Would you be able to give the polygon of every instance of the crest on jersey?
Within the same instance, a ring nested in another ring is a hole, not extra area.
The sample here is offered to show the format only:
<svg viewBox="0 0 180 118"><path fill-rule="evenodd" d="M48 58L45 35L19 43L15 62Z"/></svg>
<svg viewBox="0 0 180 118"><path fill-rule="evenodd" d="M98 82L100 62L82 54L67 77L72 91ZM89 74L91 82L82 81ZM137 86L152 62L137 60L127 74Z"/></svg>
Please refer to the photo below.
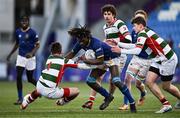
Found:
<svg viewBox="0 0 180 118"><path fill-rule="evenodd" d="M137 42L140 42L141 39L139 38L138 37Z"/></svg>
<svg viewBox="0 0 180 118"><path fill-rule="evenodd" d="M26 34L25 37L26 40L30 39L29 38L29 34Z"/></svg>
<svg viewBox="0 0 180 118"><path fill-rule="evenodd" d="M23 37L21 36L23 35L18 35L19 38Z"/></svg>
<svg viewBox="0 0 180 118"><path fill-rule="evenodd" d="M125 27L123 27L123 30L127 30L127 28Z"/></svg>

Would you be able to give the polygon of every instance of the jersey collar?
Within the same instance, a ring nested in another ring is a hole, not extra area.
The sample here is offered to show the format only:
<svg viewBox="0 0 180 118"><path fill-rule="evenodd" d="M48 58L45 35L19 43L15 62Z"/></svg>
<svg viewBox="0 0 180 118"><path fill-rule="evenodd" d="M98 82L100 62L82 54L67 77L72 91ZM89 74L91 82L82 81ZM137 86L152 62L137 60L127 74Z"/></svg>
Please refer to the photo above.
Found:
<svg viewBox="0 0 180 118"><path fill-rule="evenodd" d="M109 27L113 25L117 20L117 18L113 18L115 19L109 24L106 24L107 27Z"/></svg>
<svg viewBox="0 0 180 118"><path fill-rule="evenodd" d="M24 30L21 28L22 33L23 32L27 32L30 28L29 26L26 30Z"/></svg>

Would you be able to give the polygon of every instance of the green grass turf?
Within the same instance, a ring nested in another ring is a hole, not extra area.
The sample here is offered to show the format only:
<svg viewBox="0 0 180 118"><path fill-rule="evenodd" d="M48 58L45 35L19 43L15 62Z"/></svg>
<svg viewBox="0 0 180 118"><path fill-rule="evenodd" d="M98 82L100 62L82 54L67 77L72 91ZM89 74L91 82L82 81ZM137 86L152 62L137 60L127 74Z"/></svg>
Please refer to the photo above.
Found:
<svg viewBox="0 0 180 118"><path fill-rule="evenodd" d="M64 106L56 106L55 104L55 100L49 100L43 97L42 96L39 100L38 98L34 103L30 104L26 110L22 111L20 109L18 105L13 105L13 103L17 99L16 84L15 82L0 82L0 117L3 118L8 118L6 117L13 118L21 117L26 118L26 117L33 118L42 118L46 117L55 118L88 118L180 118L180 110L174 109L170 112L163 114L155 114L154 112L160 109L161 105L159 101L155 98L149 90L146 99L145 104L142 106L137 107L138 111L135 115L135 113L130 113L130 111L119 111L118 108L121 103L122 105L122 95L117 88L115 95L114 93L115 98L113 102L112 102L108 108L103 111L99 111L99 106L102 102L104 98L99 95L98 95L92 110L89 110L81 108L81 105L88 99L89 91L89 87L84 83L62 83L61 86L64 87L68 86L71 87L78 87L80 90L80 94L75 100L68 104ZM34 88L32 84L25 82L23 84L24 91L24 95L31 92ZM174 107L175 102L176 104L176 99L167 93L163 91L163 92L167 97L167 98L171 103ZM133 86L132 88L132 92L134 96L135 99L137 100L139 96L138 90ZM108 84L103 83L104 87L108 88ZM176 85L179 87L180 89L180 85Z"/></svg>

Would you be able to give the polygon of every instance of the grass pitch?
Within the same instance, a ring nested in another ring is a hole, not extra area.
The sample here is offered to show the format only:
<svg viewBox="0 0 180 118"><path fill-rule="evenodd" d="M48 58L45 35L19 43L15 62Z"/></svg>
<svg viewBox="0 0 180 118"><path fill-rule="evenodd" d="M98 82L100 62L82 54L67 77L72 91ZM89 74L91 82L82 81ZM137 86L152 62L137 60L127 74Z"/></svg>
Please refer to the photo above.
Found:
<svg viewBox="0 0 180 118"><path fill-rule="evenodd" d="M80 94L75 100L68 104L64 106L56 106L55 101L56 100L49 100L43 97L42 97L38 99L33 103L29 105L27 109L23 111L21 111L18 105L13 105L13 103L17 99L16 84L15 82L0 82L0 117L3 118L17 118L21 117L26 118L43 118L47 117L52 118L180 118L180 109L174 109L170 112L162 114L155 114L154 112L160 109L161 105L159 101L155 98L149 90L146 99L145 104L142 106L138 106L137 108L138 112L136 113L130 113L130 111L119 111L118 108L121 103L122 105L122 95L118 89L116 91L114 95L115 99L114 100L109 106L108 108L103 111L99 110L99 106L102 102L104 98L99 95L98 94L94 105L92 110L85 109L81 108L81 105L88 99L89 95L89 87L84 83L61 83L62 88L63 87L68 87L66 86L73 87L78 87L80 90ZM23 90L24 95L31 92L35 87L32 84L25 82L23 84ZM174 106L176 102L176 99L169 94L163 91L163 92L167 97L167 98L171 103ZM133 86L132 88L132 92L135 99L138 100L139 94L138 90ZM108 89L108 84L103 83L103 86ZM180 89L180 85L176 85L179 87Z"/></svg>

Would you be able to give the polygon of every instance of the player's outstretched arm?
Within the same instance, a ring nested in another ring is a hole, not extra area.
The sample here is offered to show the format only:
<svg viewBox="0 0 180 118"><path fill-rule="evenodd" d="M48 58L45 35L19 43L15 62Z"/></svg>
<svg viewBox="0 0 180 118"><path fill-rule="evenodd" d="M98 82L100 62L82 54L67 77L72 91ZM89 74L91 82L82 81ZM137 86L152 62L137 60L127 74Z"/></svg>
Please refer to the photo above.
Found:
<svg viewBox="0 0 180 118"><path fill-rule="evenodd" d="M122 48L131 49L137 47L135 46L137 45L128 43L118 42L118 46Z"/></svg>
<svg viewBox="0 0 180 118"><path fill-rule="evenodd" d="M90 65L83 63L79 63L77 64L64 64L64 65L65 68L69 67L73 68L86 69L93 69L98 67L95 65Z"/></svg>
<svg viewBox="0 0 180 118"><path fill-rule="evenodd" d="M142 48L137 47L130 49L124 49L117 47L119 46L115 46L111 48L111 51L116 53L127 54L131 54L136 55L140 54L140 53L142 50Z"/></svg>

